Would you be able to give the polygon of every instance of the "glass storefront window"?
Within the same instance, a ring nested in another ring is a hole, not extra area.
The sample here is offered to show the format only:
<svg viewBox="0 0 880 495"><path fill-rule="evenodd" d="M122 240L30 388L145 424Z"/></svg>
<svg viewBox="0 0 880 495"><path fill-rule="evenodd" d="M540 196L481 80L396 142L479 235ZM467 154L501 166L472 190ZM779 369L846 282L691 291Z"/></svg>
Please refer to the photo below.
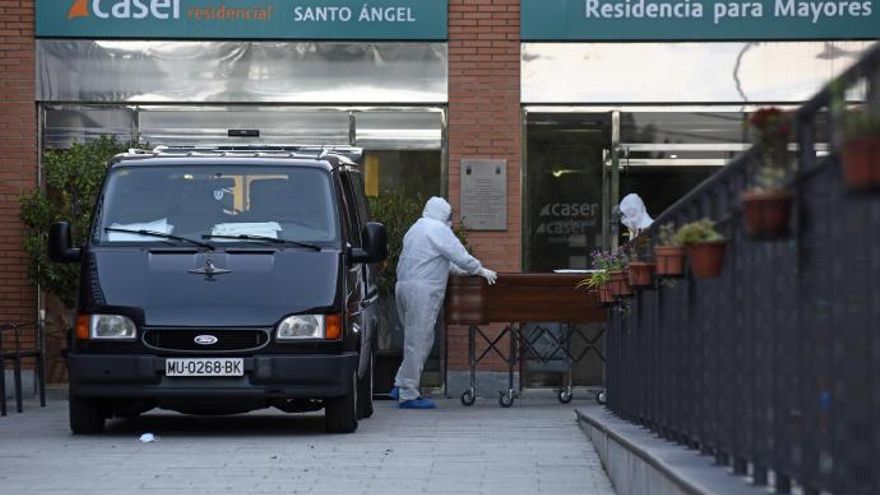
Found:
<svg viewBox="0 0 880 495"><path fill-rule="evenodd" d="M373 197L378 196L387 191L405 191L408 196L423 199L442 194L441 187L441 152L437 150L393 150L377 151L369 150L365 152L364 165L365 184L367 195Z"/></svg>
<svg viewBox="0 0 880 495"><path fill-rule="evenodd" d="M836 75L855 62L863 51L871 45L870 41L773 41L769 42L658 42L522 43L521 100L527 104L606 104L744 102L801 102L809 98Z"/></svg>

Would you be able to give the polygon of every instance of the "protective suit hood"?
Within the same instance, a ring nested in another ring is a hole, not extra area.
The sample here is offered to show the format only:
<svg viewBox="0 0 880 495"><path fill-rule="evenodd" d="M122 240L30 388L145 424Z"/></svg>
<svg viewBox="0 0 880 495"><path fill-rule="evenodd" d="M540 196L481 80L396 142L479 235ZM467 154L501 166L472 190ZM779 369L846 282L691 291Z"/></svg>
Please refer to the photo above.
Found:
<svg viewBox="0 0 880 495"><path fill-rule="evenodd" d="M424 208L422 217L446 223L450 218L452 211L451 205L445 200L439 197L431 197L427 202Z"/></svg>
<svg viewBox="0 0 880 495"><path fill-rule="evenodd" d="M645 204L639 195L632 193L624 197L619 206L620 211L622 215L621 222L624 225L632 232L637 232L646 229L653 223L653 219L648 215Z"/></svg>

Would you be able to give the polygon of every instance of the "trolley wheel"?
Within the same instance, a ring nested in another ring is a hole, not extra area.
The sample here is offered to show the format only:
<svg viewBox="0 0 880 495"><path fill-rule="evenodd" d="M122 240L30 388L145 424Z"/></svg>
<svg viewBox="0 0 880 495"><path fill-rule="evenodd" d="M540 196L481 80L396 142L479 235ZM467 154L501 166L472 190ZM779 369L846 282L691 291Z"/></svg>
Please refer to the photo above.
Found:
<svg viewBox="0 0 880 495"><path fill-rule="evenodd" d="M498 401L500 406L504 408L508 408L512 406L514 402L515 398L515 394L513 390L510 390L506 392L500 392L499 400Z"/></svg>
<svg viewBox="0 0 880 495"><path fill-rule="evenodd" d="M560 403L567 404L571 402L573 398L573 393L570 391L566 390L562 389L564 390L560 390L557 397Z"/></svg>
<svg viewBox="0 0 880 495"><path fill-rule="evenodd" d="M606 396L606 392L605 390L602 390L598 391L595 397L597 403L601 405L605 405L607 397Z"/></svg>
<svg viewBox="0 0 880 495"><path fill-rule="evenodd" d="M462 393L460 399L461 403L465 406L472 406L475 402L475 390L469 389Z"/></svg>

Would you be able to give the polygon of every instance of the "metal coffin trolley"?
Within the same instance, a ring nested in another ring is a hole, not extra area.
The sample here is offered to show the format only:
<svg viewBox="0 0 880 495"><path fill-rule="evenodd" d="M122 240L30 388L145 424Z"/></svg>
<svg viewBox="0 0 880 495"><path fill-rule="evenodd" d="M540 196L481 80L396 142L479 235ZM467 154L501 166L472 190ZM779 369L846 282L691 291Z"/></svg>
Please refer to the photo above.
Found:
<svg viewBox="0 0 880 495"><path fill-rule="evenodd" d="M585 357L601 334L592 339L587 338L575 325L580 324L601 323L605 321L606 312L599 302L595 292L575 288L584 274L500 274L495 285L489 287L481 277L451 276L446 301L446 323L468 326L468 358L470 370L470 387L461 395L461 402L469 407L476 400L476 365L490 354L498 355L506 364L508 372L508 389L499 391L499 404L503 407L510 407L519 394L514 387L514 371L522 366L527 353L544 361L562 355L568 363L564 385L557 394L560 401L566 403L572 399L572 376L571 365ZM564 331L558 336L551 339L552 346L539 348L534 344L548 331L541 329L529 336L521 324L527 322L557 322L563 324ZM575 335L581 338L591 346L576 355L572 352L572 339ZM507 326L492 338L480 326L501 322ZM477 336L488 346L477 355Z"/></svg>

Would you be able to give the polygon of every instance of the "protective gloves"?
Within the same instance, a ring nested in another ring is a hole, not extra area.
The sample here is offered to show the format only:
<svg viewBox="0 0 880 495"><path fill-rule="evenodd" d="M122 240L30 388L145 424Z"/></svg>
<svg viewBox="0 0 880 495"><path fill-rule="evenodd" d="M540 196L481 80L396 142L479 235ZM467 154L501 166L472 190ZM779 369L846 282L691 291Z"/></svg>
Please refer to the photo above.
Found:
<svg viewBox="0 0 880 495"><path fill-rule="evenodd" d="M497 273L491 270L484 268L480 268L477 274L485 279L489 285L494 285L497 279Z"/></svg>

